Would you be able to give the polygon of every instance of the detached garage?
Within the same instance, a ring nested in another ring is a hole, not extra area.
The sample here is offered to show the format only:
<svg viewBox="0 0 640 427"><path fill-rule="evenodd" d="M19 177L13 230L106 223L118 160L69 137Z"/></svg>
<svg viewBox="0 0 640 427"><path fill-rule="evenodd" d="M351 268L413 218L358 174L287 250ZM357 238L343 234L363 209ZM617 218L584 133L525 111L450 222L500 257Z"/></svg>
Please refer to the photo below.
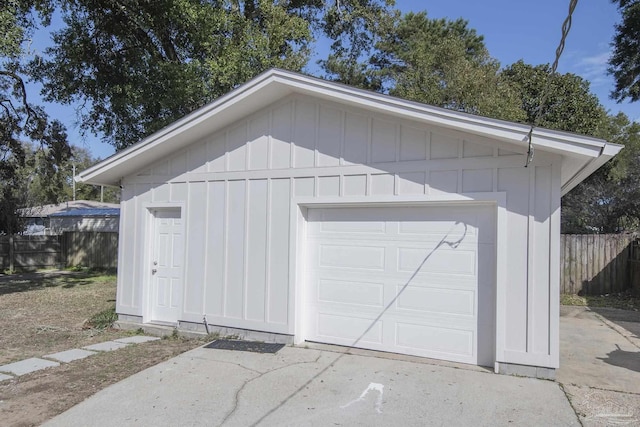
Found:
<svg viewBox="0 0 640 427"><path fill-rule="evenodd" d="M533 130L534 160L525 167L530 127L436 108L280 70L271 70L135 145L84 171L78 181L122 187L117 307L121 322L169 325L192 330L216 329L292 343L312 341L414 355L493 367L498 371L550 377L558 366L560 197L617 153L622 147L592 138L541 129Z"/></svg>

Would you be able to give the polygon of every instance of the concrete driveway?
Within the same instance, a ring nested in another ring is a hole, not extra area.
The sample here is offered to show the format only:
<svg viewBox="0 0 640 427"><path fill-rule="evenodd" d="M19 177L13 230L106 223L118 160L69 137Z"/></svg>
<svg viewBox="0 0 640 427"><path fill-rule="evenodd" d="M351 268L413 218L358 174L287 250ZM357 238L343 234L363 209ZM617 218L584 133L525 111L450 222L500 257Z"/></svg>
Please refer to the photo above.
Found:
<svg viewBox="0 0 640 427"><path fill-rule="evenodd" d="M557 381L563 385L572 404L585 426L640 425L640 312L601 308L570 307L562 306L561 311L561 366L557 374Z"/></svg>
<svg viewBox="0 0 640 427"><path fill-rule="evenodd" d="M338 347L311 345L307 348L285 347L274 355L198 348L139 373L102 391L44 425L51 426L110 426L114 425L195 426L238 426L403 425L412 426L435 425L581 425L636 425L640 419L640 353L633 343L634 335L598 314L581 308L564 308L561 320L562 348L562 367L558 373L558 382L497 375L483 368L410 357L356 350L346 355Z"/></svg>

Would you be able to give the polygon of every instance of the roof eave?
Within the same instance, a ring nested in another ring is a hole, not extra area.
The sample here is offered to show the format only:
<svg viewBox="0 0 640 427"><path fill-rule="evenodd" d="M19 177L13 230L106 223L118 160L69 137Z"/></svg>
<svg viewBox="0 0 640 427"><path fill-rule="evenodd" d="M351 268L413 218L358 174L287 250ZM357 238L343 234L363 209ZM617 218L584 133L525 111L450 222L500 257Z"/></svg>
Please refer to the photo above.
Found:
<svg viewBox="0 0 640 427"><path fill-rule="evenodd" d="M599 156L593 158L588 162L572 176L562 183L561 193L562 197L574 188L597 170L613 157L619 153L624 146L619 144L611 143L606 143L602 148Z"/></svg>

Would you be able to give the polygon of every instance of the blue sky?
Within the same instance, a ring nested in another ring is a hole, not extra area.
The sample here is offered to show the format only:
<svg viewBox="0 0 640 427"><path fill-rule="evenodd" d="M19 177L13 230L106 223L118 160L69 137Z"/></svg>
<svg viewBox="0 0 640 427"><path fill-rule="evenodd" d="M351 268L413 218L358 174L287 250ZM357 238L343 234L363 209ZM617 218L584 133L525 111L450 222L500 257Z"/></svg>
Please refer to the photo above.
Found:
<svg viewBox="0 0 640 427"><path fill-rule="evenodd" d="M429 18L463 18L469 21L469 26L484 36L486 45L491 55L505 66L522 59L527 63L534 65L553 62L561 31L561 26L568 11L569 0L542 0L532 1L510 0L396 0L396 6L404 12L427 10ZM573 14L573 23L559 66L559 71L575 73L590 81L592 92L597 95L604 106L612 113L622 111L635 120L640 120L640 102L618 104L608 98L614 82L606 73L606 63L611 50L610 44L614 33L614 25L619 19L619 13L610 0L581 0ZM54 104L45 104L50 115L60 120L67 126L71 143L88 148L95 157L104 158L114 153L113 147L90 134L84 136L80 134L74 106L62 106ZM48 30L37 33L32 48L40 53L49 42ZM38 85L29 85L31 99L38 101Z"/></svg>

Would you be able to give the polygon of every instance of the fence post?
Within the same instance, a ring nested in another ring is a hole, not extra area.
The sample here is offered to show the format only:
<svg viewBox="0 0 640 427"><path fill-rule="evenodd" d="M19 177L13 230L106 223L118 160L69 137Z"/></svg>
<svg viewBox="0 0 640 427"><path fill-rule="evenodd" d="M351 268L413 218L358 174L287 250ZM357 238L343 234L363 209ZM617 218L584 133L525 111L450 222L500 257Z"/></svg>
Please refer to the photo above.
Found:
<svg viewBox="0 0 640 427"><path fill-rule="evenodd" d="M639 239L632 242L631 247L631 253L629 265L629 273L631 286L631 290L632 296L640 297L640 239Z"/></svg>
<svg viewBox="0 0 640 427"><path fill-rule="evenodd" d="M9 237L9 269L10 273L14 273L14 259L15 255L14 244L14 236L12 233Z"/></svg>

